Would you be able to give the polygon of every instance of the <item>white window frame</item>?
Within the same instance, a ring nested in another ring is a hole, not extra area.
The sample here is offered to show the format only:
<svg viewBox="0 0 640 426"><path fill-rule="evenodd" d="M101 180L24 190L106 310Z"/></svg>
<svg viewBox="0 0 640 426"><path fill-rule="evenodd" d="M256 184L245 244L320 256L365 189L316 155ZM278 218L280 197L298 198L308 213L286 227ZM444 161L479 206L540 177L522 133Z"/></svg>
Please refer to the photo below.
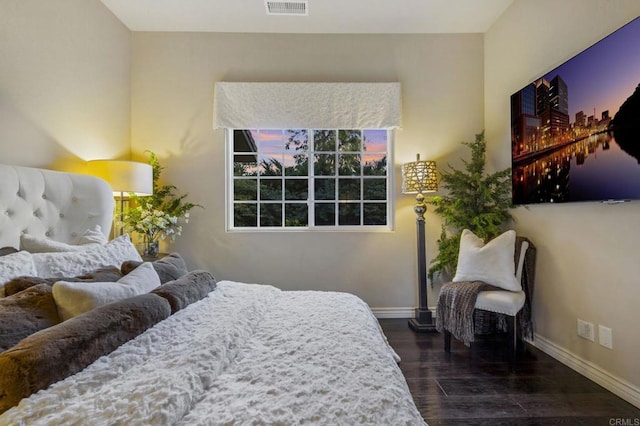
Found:
<svg viewBox="0 0 640 426"><path fill-rule="evenodd" d="M395 221L395 200L393 196L395 185L394 179L395 171L393 154L395 132L391 129L354 129L358 130L384 130L387 134L387 149L386 200L386 209L387 225L324 225L263 227L259 226L251 227L237 227L233 225L234 209L234 146L233 135L235 130L249 130L247 129L233 129L227 128L225 132L225 198L226 210L225 219L227 232L387 232L394 231ZM307 205L308 209L308 223L314 223L314 206L316 201L313 197L314 176L313 157L315 150L309 150L309 174L306 178L309 186ZM341 129L318 129L307 129L308 132L315 130L343 130ZM346 202L334 201L336 206ZM340 177L336 170L336 180ZM362 203L363 199L353 202ZM360 154L367 153L361 150ZM329 200L316 200L321 202ZM310 146L314 142L310 141ZM364 175L359 175L361 179Z"/></svg>

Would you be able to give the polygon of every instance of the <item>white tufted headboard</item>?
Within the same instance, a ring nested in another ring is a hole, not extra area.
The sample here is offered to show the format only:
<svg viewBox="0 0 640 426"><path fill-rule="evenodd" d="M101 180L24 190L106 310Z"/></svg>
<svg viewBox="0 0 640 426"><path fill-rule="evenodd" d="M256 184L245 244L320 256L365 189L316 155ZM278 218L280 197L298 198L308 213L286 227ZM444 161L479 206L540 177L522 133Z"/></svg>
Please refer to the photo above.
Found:
<svg viewBox="0 0 640 426"><path fill-rule="evenodd" d="M107 237L111 229L114 201L112 190L106 181L93 176L33 168L3 165L0 164L0 247L9 246L19 248L21 233L28 233L35 236L46 237L65 243L72 243L87 230L98 224Z"/></svg>

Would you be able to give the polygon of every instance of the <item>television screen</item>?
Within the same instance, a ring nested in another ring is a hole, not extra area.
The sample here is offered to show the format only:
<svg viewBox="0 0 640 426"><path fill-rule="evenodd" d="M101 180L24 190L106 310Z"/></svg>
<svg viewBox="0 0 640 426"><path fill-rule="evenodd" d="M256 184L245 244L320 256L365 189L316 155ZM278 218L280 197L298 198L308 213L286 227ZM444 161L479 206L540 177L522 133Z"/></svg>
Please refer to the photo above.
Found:
<svg viewBox="0 0 640 426"><path fill-rule="evenodd" d="M511 119L513 204L522 204L640 199L640 17L626 25L546 74L538 78L511 96Z"/></svg>

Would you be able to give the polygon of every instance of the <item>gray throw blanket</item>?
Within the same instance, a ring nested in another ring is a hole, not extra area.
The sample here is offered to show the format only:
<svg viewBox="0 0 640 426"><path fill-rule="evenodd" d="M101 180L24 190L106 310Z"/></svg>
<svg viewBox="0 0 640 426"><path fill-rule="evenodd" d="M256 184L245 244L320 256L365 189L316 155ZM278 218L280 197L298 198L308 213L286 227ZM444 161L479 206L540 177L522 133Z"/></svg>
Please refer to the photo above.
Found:
<svg viewBox="0 0 640 426"><path fill-rule="evenodd" d="M486 334L499 330L503 331L507 328L504 314L500 314L478 310L474 312L474 308L477 296L481 291L502 290L480 281L472 282L455 282L445 283L441 289L437 304L436 319L436 328L440 333L447 329L454 336L468 346L474 341L474 337L478 332L478 326L482 329L480 334ZM532 308L531 304L535 279L535 269L536 249L530 240L523 237L517 237L515 247L521 247L523 241L527 241L529 245L525 255L521 284L526 294L525 304L520 312L520 333L523 339L533 340L533 325L531 316ZM514 263L518 264L520 250L514 250Z"/></svg>
<svg viewBox="0 0 640 426"><path fill-rule="evenodd" d="M500 289L481 281L467 281L463 282L449 282L444 284L441 289L437 303L436 320L436 330L441 333L446 329L457 339L461 341L468 347L474 340L475 333L473 316L475 303L477 296L481 291L494 290L500 290Z"/></svg>

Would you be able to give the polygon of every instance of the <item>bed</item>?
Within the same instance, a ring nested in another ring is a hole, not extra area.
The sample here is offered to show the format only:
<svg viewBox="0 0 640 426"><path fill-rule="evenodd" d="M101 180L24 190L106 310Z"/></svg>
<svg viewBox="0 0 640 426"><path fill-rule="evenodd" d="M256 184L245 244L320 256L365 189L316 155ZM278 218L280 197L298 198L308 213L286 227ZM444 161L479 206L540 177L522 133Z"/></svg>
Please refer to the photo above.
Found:
<svg viewBox="0 0 640 426"><path fill-rule="evenodd" d="M151 263L143 262L126 236L106 242L113 206L112 192L104 181L88 176L37 169L0 165L0 216L0 284L8 294L0 299L5 335L17 334L0 356L0 424L174 424L178 425L219 424L349 424L424 425L398 365L399 358L389 345L368 305L356 296L340 292L282 291L273 286L217 280L207 271L189 271L177 252ZM37 307L39 314L15 327L6 326L22 312ZM95 302L113 289L125 293L106 303L79 303L85 299Z"/></svg>

